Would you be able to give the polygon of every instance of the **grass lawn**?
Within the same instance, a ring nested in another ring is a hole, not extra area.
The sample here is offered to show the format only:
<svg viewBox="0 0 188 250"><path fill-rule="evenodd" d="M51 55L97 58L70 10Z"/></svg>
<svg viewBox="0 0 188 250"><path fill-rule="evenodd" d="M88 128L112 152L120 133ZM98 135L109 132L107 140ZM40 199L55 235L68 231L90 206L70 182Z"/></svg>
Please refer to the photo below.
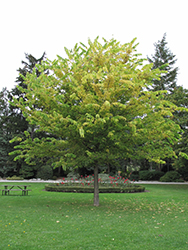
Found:
<svg viewBox="0 0 188 250"><path fill-rule="evenodd" d="M70 249L91 249L95 250L102 249L125 249L134 250L138 249L151 250L158 249L163 250L188 249L188 185L144 185L149 192L129 194L100 194L100 207L93 207L93 194L58 193L43 191L45 183L31 183L32 192L27 196L20 196L20 193L13 192L12 195L4 196L0 195L0 250L12 249L17 250L32 250L43 249L47 250Z"/></svg>

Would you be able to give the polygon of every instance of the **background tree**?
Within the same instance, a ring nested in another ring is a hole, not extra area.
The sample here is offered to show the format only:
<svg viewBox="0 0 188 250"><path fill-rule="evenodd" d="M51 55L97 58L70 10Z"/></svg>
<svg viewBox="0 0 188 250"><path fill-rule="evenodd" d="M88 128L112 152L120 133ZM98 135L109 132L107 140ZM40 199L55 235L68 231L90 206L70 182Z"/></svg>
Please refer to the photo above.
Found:
<svg viewBox="0 0 188 250"><path fill-rule="evenodd" d="M143 66L143 59L139 59L134 42L122 45L113 39L108 42L104 39L103 46L96 38L93 42L89 40L88 47L83 44L76 44L73 50L65 49L68 58L59 58L52 62L48 61L36 66L41 74L37 77L35 69L23 79L28 89L20 88L26 94L26 98L18 101L14 98L15 103L22 111L28 122L32 125L37 126L37 132L44 131L49 135L55 135L56 138L52 136L32 139L29 131L25 132L27 139L20 142L12 154L16 154L15 160L25 158L26 163L35 164L35 158L48 158L50 163L52 155L54 166L73 167L87 167L92 165L94 169L94 205L99 206L98 172L99 166L108 161L110 155L111 159L136 159L145 158L150 161L161 162L167 157L176 156L170 145L179 138L180 128L170 118L176 106L164 99L164 92L145 91L152 79L159 79L162 72L158 69L151 70L152 64ZM44 73L47 68L51 71L50 76ZM18 137L12 141L22 140Z"/></svg>
<svg viewBox="0 0 188 250"><path fill-rule="evenodd" d="M158 68L162 70L163 70L167 71L161 75L160 79L153 79L152 84L152 85L149 89L154 91L161 90L167 90L169 94L170 93L173 92L174 88L178 85L176 85L177 80L178 68L174 66L177 60L177 59L174 58L177 56L173 55L173 54L167 46L166 37L166 32L163 36L162 40L154 44L155 48L155 54L151 56L151 58L148 57L148 61L153 64L152 70Z"/></svg>
<svg viewBox="0 0 188 250"><path fill-rule="evenodd" d="M163 36L162 40L154 44L155 48L155 54L150 57L152 58L147 58L150 63L154 63L152 69L156 69L157 68L165 70L167 72L162 74L160 80L154 79L152 81L152 85L147 89L154 91L162 90L166 90L167 91L165 99L170 99L172 102L172 98L170 98L170 94L172 94L177 86L178 67L174 67L176 62L178 60L174 58L177 57L173 54L167 46L168 44L166 40L166 32ZM173 160L169 158L165 160L167 164L160 165L162 164L156 164L152 163L150 164L150 168L154 168L161 171L168 171L173 168L172 166Z"/></svg>
<svg viewBox="0 0 188 250"><path fill-rule="evenodd" d="M21 76L26 76L27 73L32 73L33 69L36 64L40 64L45 58L45 54L44 52L41 58L37 59L30 54L25 54L27 61L22 61L23 67L18 69L19 74L23 74L17 77L16 81L17 85L10 91L5 88L0 92L1 98L0 103L1 107L0 123L2 130L0 134L1 139L0 146L1 157L0 162L0 170L3 176L15 174L21 174L25 177L33 177L36 171L37 170L28 165L21 159L17 162L14 162L12 156L8 155L18 143L10 144L9 141L16 136L25 137L24 131L29 130L34 137L34 127L30 126L23 115L21 109L10 104L13 99L14 98L18 100L22 99L25 100L25 92L18 89L20 85L24 89L28 88L24 83L23 77ZM37 76L41 75L37 71Z"/></svg>
<svg viewBox="0 0 188 250"><path fill-rule="evenodd" d="M188 180L188 170L187 165L188 167L188 160L186 156L185 158L184 152L187 156L188 154L188 114L185 109L181 111L175 111L173 114L173 119L181 128L183 132L181 141L178 141L174 146L174 151L175 149L177 155L179 155L177 159L173 162L173 166L179 171L186 180ZM188 90L180 86L179 86L174 89L173 95L171 95L169 99L175 104L181 107L188 108Z"/></svg>
<svg viewBox="0 0 188 250"><path fill-rule="evenodd" d="M4 87L0 93L0 128L1 126L0 135L0 174L2 177L6 176L6 174L14 170L14 169L17 164L9 159L13 157L7 154L14 149L13 148L9 143L9 140L13 138L11 135L11 133L9 130L9 91L5 88ZM12 147L12 150L9 149L11 149Z"/></svg>

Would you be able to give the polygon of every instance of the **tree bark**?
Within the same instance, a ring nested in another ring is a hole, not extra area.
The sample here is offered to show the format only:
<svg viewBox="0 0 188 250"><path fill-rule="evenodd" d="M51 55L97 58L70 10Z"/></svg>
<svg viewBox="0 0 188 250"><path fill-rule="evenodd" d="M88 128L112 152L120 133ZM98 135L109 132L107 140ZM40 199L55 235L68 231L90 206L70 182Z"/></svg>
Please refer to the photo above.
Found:
<svg viewBox="0 0 188 250"><path fill-rule="evenodd" d="M99 206L99 192L98 177L98 167L97 164L94 168L94 206Z"/></svg>

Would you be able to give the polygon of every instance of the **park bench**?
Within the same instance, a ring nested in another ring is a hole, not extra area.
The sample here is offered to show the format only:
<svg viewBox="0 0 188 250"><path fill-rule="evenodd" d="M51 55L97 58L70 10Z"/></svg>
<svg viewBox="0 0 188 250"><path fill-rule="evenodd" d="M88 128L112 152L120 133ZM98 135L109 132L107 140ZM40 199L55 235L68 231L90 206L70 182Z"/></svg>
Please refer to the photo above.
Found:
<svg viewBox="0 0 188 250"><path fill-rule="evenodd" d="M29 185L10 185L4 184L3 187L4 185L4 189L0 190L2 191L2 195L8 195L11 193L9 192L16 191L21 191L23 196L28 195L28 192L32 190L31 189L27 189L28 186L31 186ZM19 187L17 189L13 188L15 187Z"/></svg>

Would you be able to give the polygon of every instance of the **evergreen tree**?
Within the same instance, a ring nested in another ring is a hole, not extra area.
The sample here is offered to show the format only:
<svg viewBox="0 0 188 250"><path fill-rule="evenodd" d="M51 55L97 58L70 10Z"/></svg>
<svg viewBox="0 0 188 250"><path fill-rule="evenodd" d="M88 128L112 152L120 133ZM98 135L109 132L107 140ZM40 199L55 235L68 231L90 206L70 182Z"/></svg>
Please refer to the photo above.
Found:
<svg viewBox="0 0 188 250"><path fill-rule="evenodd" d="M19 88L25 89L28 87L24 83L24 78L27 73L31 73L35 68L37 78L40 74L35 66L37 64L41 64L42 60L45 60L45 54L44 52L41 58L37 59L30 54L25 54L27 61L22 61L23 67L18 69L19 75L16 80L17 85L9 92L5 87L0 93L1 97L0 108L0 123L2 130L0 134L1 141L0 144L0 151L1 155L0 160L0 172L4 175L18 174L22 174L26 177L32 177L37 170L28 165L21 159L17 162L13 162L13 157L9 154L18 143L9 144L9 141L16 136L21 136L19 137L25 138L24 131L28 130L32 132L32 136L34 136L34 126L28 124L20 109L10 104L13 99L14 98L18 100L25 100L25 92L20 91ZM47 69L45 72L47 73ZM26 171L23 169L27 169Z"/></svg>
<svg viewBox="0 0 188 250"><path fill-rule="evenodd" d="M10 116L10 106L9 102L10 92L5 88L4 87L0 93L0 128L1 126L0 135L0 175L4 177L5 176L9 173L14 171L14 169L16 169L17 162L16 164L13 160L13 157L8 155L10 151L12 151L14 146L17 144L10 144L9 142L15 135L14 133L13 135L11 130L12 126Z"/></svg>
<svg viewBox="0 0 188 250"><path fill-rule="evenodd" d="M177 85L176 85L178 70L178 68L174 66L177 60L173 54L167 46L166 37L166 32L163 36L162 40L154 44L155 48L155 54L151 56L151 58L148 57L148 61L153 64L153 69L157 69L158 68L167 71L167 72L162 74L160 80L156 79L153 79L152 84L150 90L155 91L162 90L166 90L169 92L167 93L172 93L174 89Z"/></svg>

